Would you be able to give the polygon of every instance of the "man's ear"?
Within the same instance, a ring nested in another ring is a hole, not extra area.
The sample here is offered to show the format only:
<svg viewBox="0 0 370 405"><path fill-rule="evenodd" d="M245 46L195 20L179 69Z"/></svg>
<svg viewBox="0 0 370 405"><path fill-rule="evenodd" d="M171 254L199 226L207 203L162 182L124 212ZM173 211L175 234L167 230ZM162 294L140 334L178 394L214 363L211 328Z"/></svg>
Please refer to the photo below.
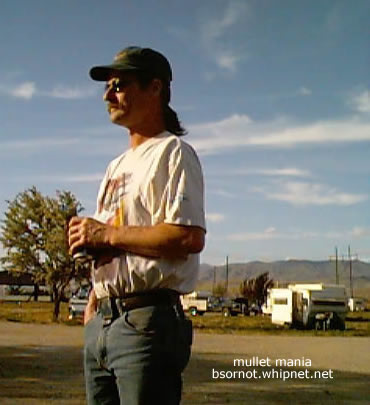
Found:
<svg viewBox="0 0 370 405"><path fill-rule="evenodd" d="M160 96L162 89L163 85L161 80L159 79L153 79L152 83L151 84L152 92L154 96L160 97Z"/></svg>

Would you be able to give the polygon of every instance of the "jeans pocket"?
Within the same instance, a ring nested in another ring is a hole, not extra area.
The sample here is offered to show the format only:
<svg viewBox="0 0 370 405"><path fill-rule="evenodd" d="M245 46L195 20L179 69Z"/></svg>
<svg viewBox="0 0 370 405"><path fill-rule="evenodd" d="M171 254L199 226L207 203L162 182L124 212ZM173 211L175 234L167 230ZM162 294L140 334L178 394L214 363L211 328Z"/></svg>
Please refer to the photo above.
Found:
<svg viewBox="0 0 370 405"><path fill-rule="evenodd" d="M138 334L147 335L153 335L156 329L153 320L153 315L154 307L146 307L132 310L125 313L122 316L125 327L129 330Z"/></svg>

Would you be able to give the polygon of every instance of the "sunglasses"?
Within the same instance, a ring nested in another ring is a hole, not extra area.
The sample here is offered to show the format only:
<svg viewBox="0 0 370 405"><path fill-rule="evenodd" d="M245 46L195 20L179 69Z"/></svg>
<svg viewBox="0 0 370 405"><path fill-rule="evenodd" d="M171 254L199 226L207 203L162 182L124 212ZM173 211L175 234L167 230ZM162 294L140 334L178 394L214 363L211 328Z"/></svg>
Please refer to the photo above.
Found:
<svg viewBox="0 0 370 405"><path fill-rule="evenodd" d="M110 83L106 83L105 88L105 92L112 91L115 93L117 93L121 92L127 87L135 81L136 80L130 79L125 79L127 80L117 78Z"/></svg>

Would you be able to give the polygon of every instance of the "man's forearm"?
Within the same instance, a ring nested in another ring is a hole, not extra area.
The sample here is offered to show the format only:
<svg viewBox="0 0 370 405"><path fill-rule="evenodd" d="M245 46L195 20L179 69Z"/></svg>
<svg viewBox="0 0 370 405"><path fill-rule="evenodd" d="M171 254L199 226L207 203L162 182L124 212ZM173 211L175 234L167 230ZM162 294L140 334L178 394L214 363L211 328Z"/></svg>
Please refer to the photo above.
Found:
<svg viewBox="0 0 370 405"><path fill-rule="evenodd" d="M203 249L204 243L204 232L201 228L181 226L163 223L153 226L133 226L111 227L108 231L108 235L109 245L114 248L123 250L141 255L155 257L163 257L184 258L191 253L198 253Z"/></svg>
<svg viewBox="0 0 370 405"><path fill-rule="evenodd" d="M104 249L117 249L146 256L159 257L186 258L187 254L198 253L203 249L204 244L205 232L202 228L194 226L187 226L162 223L152 226L126 226L116 227L102 223L91 218L87 218L73 217L70 223L69 230L69 237L70 253L73 254L81 248Z"/></svg>

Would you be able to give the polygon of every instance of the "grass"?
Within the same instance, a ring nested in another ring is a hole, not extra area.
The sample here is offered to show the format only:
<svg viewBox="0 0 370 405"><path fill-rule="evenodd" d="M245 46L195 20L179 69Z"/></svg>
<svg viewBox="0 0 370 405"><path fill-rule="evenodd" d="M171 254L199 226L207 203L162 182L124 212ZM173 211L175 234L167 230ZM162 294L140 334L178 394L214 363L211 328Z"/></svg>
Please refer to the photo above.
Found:
<svg viewBox="0 0 370 405"><path fill-rule="evenodd" d="M16 322L37 323L47 324L53 322L53 304L49 302L4 301L0 301L0 320L4 320ZM68 303L61 303L61 310L60 321L68 323Z"/></svg>
<svg viewBox="0 0 370 405"><path fill-rule="evenodd" d="M205 333L234 334L251 334L305 336L370 336L370 311L364 312L348 313L346 321L346 331L327 331L327 332L307 330L295 330L284 327L273 325L269 317L259 316L243 317L245 316L230 317L224 318L220 313L208 313L203 316L192 317L194 328L199 331ZM52 323L53 304L48 302L12 302L0 301L0 320L4 320L16 322ZM60 322L70 325L82 324L79 320L72 321L68 320L68 303L62 303Z"/></svg>
<svg viewBox="0 0 370 405"><path fill-rule="evenodd" d="M206 314L202 317L198 317L192 318L195 329L199 330L205 333L219 333L248 334L279 335L304 336L370 336L370 312L360 312L356 313L348 313L346 320L346 331L341 331L335 330L329 331L301 330L291 329L287 326L280 326L272 324L270 317L264 316L259 316L245 317L241 316L224 318L219 314Z"/></svg>

